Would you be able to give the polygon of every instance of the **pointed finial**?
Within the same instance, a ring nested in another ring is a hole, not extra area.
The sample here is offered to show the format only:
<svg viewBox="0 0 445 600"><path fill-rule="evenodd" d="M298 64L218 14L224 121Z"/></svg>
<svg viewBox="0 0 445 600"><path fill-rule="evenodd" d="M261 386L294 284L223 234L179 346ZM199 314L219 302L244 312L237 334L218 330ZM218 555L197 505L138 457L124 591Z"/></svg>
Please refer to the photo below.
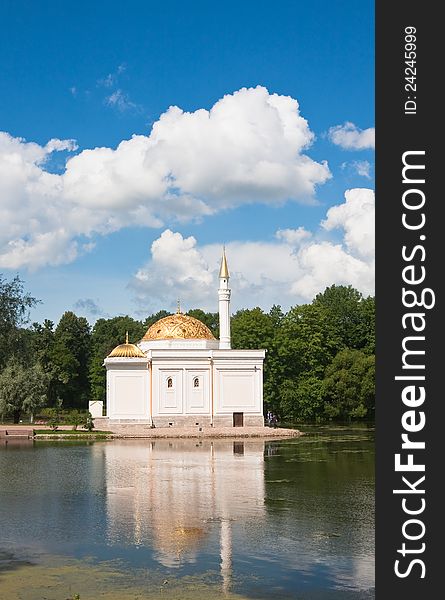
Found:
<svg viewBox="0 0 445 600"><path fill-rule="evenodd" d="M229 279L229 273L225 251L225 246L223 246L223 250L220 269L219 276L219 278Z"/></svg>
<svg viewBox="0 0 445 600"><path fill-rule="evenodd" d="M126 339L125 343L128 344L129 342L128 330L126 333Z"/></svg>
<svg viewBox="0 0 445 600"><path fill-rule="evenodd" d="M178 297L177 304L177 314L181 314L181 311L180 300Z"/></svg>

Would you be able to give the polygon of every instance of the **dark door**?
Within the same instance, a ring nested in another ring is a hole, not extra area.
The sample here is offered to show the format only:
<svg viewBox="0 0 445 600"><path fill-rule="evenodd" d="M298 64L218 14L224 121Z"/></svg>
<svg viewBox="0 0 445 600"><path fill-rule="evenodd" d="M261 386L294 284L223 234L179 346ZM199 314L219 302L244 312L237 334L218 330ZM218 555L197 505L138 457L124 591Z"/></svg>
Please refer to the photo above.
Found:
<svg viewBox="0 0 445 600"><path fill-rule="evenodd" d="M236 427L243 427L243 413L241 412L239 413L233 413L233 426Z"/></svg>

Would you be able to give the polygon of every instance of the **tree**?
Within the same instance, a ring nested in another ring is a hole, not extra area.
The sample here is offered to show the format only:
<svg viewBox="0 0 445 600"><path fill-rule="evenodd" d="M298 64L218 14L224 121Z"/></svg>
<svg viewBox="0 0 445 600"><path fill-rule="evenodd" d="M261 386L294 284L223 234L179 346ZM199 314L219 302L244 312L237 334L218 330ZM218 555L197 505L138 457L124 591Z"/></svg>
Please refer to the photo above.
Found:
<svg viewBox="0 0 445 600"><path fill-rule="evenodd" d="M135 342L140 340L143 336L148 326L136 320L129 316L121 316L110 319L99 319L95 324L92 331L91 342L91 359L89 371L89 379L91 387L91 400L105 401L106 379L106 373L103 363L105 358L116 346L125 342L126 331L128 332L130 341Z"/></svg>
<svg viewBox="0 0 445 600"><path fill-rule="evenodd" d="M288 380L283 381L280 387L280 395L281 399L280 406L283 417L288 420L304 422L317 421L324 418L323 403L323 382L317 377L310 375L299 377L298 381Z"/></svg>
<svg viewBox="0 0 445 600"><path fill-rule="evenodd" d="M282 369L278 357L278 348L276 342L276 335L279 328L279 321L282 317L281 307L274 307L269 314L265 313L257 306L256 308L239 310L231 319L232 347L242 349L266 349L266 356L264 366L264 400L266 408L279 414L279 385L282 375Z"/></svg>
<svg viewBox="0 0 445 600"><path fill-rule="evenodd" d="M362 350L368 354L375 354L375 298L370 296L369 296L360 303L360 308L362 316L362 321L364 329L363 342Z"/></svg>
<svg viewBox="0 0 445 600"><path fill-rule="evenodd" d="M338 353L327 369L323 383L325 402L325 413L327 417L348 420L352 418L374 418L375 392L374 388L375 376L375 356L367 355L358 350L344 349Z"/></svg>
<svg viewBox="0 0 445 600"><path fill-rule="evenodd" d="M71 411L69 418L70 423L72 426L72 430L77 430L77 427L81 425L85 422L85 415L76 410L77 411Z"/></svg>
<svg viewBox="0 0 445 600"><path fill-rule="evenodd" d="M269 316L273 324L276 328L281 326L283 318L284 318L284 314L280 305L276 305L274 304L271 308L269 312Z"/></svg>
<svg viewBox="0 0 445 600"><path fill-rule="evenodd" d="M372 299L365 300L360 292L351 286L342 286L332 285L316 296L312 304L324 308L331 328L334 335L338 336L342 347L362 350L367 346L370 350L372 346L372 338L374 326L373 316L373 310L374 304Z"/></svg>
<svg viewBox="0 0 445 600"><path fill-rule="evenodd" d="M274 336L275 331L273 322L269 315L260 308L258 307L252 309L243 309L236 312L233 316L231 322L231 330L232 344L233 348L244 349L248 349L267 348Z"/></svg>
<svg viewBox="0 0 445 600"><path fill-rule="evenodd" d="M30 353L29 361L39 363L48 377L48 391L47 393L49 406L55 406L59 389L60 379L59 375L61 375L58 367L54 361L54 341L55 337L54 330L54 323L46 318L42 324L33 323L31 328L28 330L30 335L29 345Z"/></svg>
<svg viewBox="0 0 445 600"><path fill-rule="evenodd" d="M93 430L94 426L94 420L91 413L89 412L88 411L84 417L83 424L83 425L86 430L90 432Z"/></svg>
<svg viewBox="0 0 445 600"><path fill-rule="evenodd" d="M54 332L54 341L51 359L58 370L57 395L63 402L64 407L75 407L82 408L86 407L90 396L89 369L91 336L89 322L83 317L77 317L72 311L67 311L62 316Z"/></svg>
<svg viewBox="0 0 445 600"><path fill-rule="evenodd" d="M24 367L16 358L12 358L0 374L0 414L13 416L14 423L18 423L22 413L27 413L31 415L31 421L32 423L35 411L44 406L47 401L47 394L48 377L40 365L36 364L30 367Z"/></svg>
<svg viewBox="0 0 445 600"><path fill-rule="evenodd" d="M303 375L311 375L322 378L326 367L332 360L341 345L339 338L332 329L327 312L324 307L315 305L302 305L291 308L284 317L277 336L278 353L279 359L282 365L284 378L296 381Z"/></svg>
<svg viewBox="0 0 445 600"><path fill-rule="evenodd" d="M28 321L29 317L29 310L39 302L25 291L22 280L17 276L8 282L0 273L0 369L7 363L11 356L18 355L23 344L20 327Z"/></svg>

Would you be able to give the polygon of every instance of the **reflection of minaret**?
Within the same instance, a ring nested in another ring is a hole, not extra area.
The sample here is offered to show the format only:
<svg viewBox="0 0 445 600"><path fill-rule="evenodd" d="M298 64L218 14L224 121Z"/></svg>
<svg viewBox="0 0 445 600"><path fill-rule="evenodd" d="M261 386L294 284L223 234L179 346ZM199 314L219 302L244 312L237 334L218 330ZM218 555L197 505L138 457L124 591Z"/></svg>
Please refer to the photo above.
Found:
<svg viewBox="0 0 445 600"><path fill-rule="evenodd" d="M232 539L231 522L228 518L221 521L220 540L221 572L223 583L223 592L227 593L231 590L232 576Z"/></svg>
<svg viewBox="0 0 445 600"><path fill-rule="evenodd" d="M219 298L220 342L220 349L231 349L230 320L230 301L231 291L229 288L229 272L225 253L225 249L223 249L223 253L221 261L219 276L219 285L218 294Z"/></svg>

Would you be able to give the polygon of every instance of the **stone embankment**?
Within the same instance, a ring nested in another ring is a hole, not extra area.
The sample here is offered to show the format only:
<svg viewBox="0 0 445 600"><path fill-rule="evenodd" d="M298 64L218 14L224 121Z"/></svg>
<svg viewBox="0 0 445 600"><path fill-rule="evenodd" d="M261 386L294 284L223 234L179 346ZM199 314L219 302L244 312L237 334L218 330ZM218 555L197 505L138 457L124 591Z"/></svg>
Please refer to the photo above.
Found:
<svg viewBox="0 0 445 600"><path fill-rule="evenodd" d="M62 439L66 440L85 439L97 437L110 439L129 438L144 438L151 439L174 438L259 438L267 439L269 438L276 439L290 437L298 437L304 434L298 430L278 427L276 428L264 426L234 427L165 427L153 428L148 424L143 423L137 424L114 424L110 426L108 422L108 427L104 428L106 433L99 428L95 429L89 434L80 428L77 436L75 431L70 431L70 435L62 435L63 430L72 430L72 426L60 426L57 431L52 431L49 427L40 425L34 428L41 431L47 429L47 434L40 433L33 439ZM8 435L11 427L0 425L0 438L7 440L16 437L32 439L34 431L28 426L14 426L14 435Z"/></svg>
<svg viewBox="0 0 445 600"><path fill-rule="evenodd" d="M148 438L152 439L161 438L274 438L297 437L303 435L299 430L293 429L262 427L184 427L172 427L152 428L148 425L124 424L116 424L111 427L113 438Z"/></svg>

